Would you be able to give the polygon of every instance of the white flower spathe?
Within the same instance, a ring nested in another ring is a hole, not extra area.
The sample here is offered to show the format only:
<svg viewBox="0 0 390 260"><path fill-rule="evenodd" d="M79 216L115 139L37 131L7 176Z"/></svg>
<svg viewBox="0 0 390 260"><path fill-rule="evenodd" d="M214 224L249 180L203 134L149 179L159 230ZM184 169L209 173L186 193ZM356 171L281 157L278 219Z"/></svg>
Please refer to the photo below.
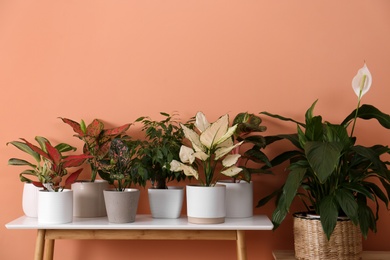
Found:
<svg viewBox="0 0 390 260"><path fill-rule="evenodd" d="M366 65L365 63L364 66L358 70L357 74L355 76L352 81L352 87L355 93L358 97L359 99L365 94L368 92L371 86L372 82L372 78L371 74Z"/></svg>

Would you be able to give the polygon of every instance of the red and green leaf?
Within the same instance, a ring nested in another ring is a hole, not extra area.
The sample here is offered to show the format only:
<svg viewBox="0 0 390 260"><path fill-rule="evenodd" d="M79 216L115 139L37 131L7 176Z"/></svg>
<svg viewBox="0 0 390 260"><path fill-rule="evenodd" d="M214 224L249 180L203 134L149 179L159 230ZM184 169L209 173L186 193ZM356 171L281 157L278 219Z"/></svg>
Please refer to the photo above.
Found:
<svg viewBox="0 0 390 260"><path fill-rule="evenodd" d="M120 134L122 134L130 128L131 124L125 124L125 125L118 127L110 129L105 130L104 135L116 136Z"/></svg>
<svg viewBox="0 0 390 260"><path fill-rule="evenodd" d="M95 137L98 137L103 130L104 129L104 125L100 120L96 119L95 119L87 126L86 133L87 135Z"/></svg>
<svg viewBox="0 0 390 260"><path fill-rule="evenodd" d="M23 138L20 139L23 140L26 144L29 147L34 151L40 155L45 158L49 158L49 155L43 151L43 150L29 142Z"/></svg>
<svg viewBox="0 0 390 260"><path fill-rule="evenodd" d="M93 156L86 155L82 154L84 155L72 155L68 156L63 159L63 167L65 168L72 167L76 167L80 166L88 159L93 158Z"/></svg>
<svg viewBox="0 0 390 260"><path fill-rule="evenodd" d="M75 132L82 137L83 135L84 137L84 134L81 128L79 123L74 121L70 119L65 118L61 118L62 121L72 127L74 131Z"/></svg>
<svg viewBox="0 0 390 260"><path fill-rule="evenodd" d="M65 183L66 186L71 184L75 182L82 171L84 169L80 168L82 169L79 169L71 174L70 175L66 180Z"/></svg>

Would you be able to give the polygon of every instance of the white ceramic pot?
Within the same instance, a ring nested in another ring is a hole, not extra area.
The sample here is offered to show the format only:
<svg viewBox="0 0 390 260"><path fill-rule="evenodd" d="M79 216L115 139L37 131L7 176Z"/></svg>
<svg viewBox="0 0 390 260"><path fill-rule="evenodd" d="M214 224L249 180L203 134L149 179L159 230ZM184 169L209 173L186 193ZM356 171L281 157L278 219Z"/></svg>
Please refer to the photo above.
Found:
<svg viewBox="0 0 390 260"><path fill-rule="evenodd" d="M186 190L187 206L187 210L188 222L196 224L211 224L224 223L226 214L225 201L226 186L222 185L216 185L212 187L201 186L191 185L187 185Z"/></svg>
<svg viewBox="0 0 390 260"><path fill-rule="evenodd" d="M149 188L148 191L149 202L151 213L153 218L177 218L180 216L183 202L184 194L184 187L168 187L168 189L159 189Z"/></svg>
<svg viewBox="0 0 390 260"><path fill-rule="evenodd" d="M73 218L73 191L71 190L65 189L61 192L57 192L39 191L38 198L38 222L48 224L61 224L68 223L72 222Z"/></svg>
<svg viewBox="0 0 390 260"><path fill-rule="evenodd" d="M104 190L104 197L106 206L108 221L112 223L130 223L135 221L136 214L140 195L140 191L137 189L131 188L133 189L126 189L122 192L113 190Z"/></svg>
<svg viewBox="0 0 390 260"><path fill-rule="evenodd" d="M226 187L226 217L231 218L245 218L253 216L253 182L248 182L242 181L233 183L232 181L228 180L224 181L218 181L218 184L225 185Z"/></svg>
<svg viewBox="0 0 390 260"><path fill-rule="evenodd" d="M71 189L73 190L73 215L76 217L86 217L90 218L97 217L103 217L107 215L104 200L103 191L108 189L109 185L107 181L103 180L95 180L95 182L84 181L76 182L71 185Z"/></svg>
<svg viewBox="0 0 390 260"><path fill-rule="evenodd" d="M42 190L42 188L37 187L31 183L24 183L22 199L22 207L24 214L28 217L32 217L36 218L38 215L38 196L39 190Z"/></svg>

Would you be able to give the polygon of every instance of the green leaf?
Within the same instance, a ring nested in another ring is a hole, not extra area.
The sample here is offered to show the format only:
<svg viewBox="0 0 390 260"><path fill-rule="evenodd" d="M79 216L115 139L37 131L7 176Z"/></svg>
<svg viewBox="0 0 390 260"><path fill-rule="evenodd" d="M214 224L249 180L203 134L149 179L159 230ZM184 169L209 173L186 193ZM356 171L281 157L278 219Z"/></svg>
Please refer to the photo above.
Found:
<svg viewBox="0 0 390 260"><path fill-rule="evenodd" d="M328 195L330 196L327 196L320 202L319 207L321 224L326 235L328 240L330 239L331 234L332 234L337 223L338 213L338 208L336 204L332 195Z"/></svg>
<svg viewBox="0 0 390 260"><path fill-rule="evenodd" d="M310 108L306 111L305 116L306 123L308 123L313 117L313 113L315 106L318 101L318 99L315 101L314 101Z"/></svg>
<svg viewBox="0 0 390 260"><path fill-rule="evenodd" d="M351 191L344 189L337 189L335 193L335 197L337 201L341 208L344 212L352 221L356 226L358 223L358 205Z"/></svg>
<svg viewBox="0 0 390 260"><path fill-rule="evenodd" d="M257 207L261 207L268 203L272 198L280 196L282 192L282 188L281 188L277 190L263 198L259 200L256 206Z"/></svg>
<svg viewBox="0 0 390 260"><path fill-rule="evenodd" d="M32 149L25 143L18 141L14 141L12 142L6 143L8 144L6 145L11 144L20 150L24 152L25 152L30 155L38 162L40 162L41 158L39 154Z"/></svg>
<svg viewBox="0 0 390 260"><path fill-rule="evenodd" d="M293 119L284 117L276 114L272 114L265 111L261 112L260 113L260 114L264 114L264 115L278 119L284 121L290 121L302 126L305 127L305 124L297 121Z"/></svg>
<svg viewBox="0 0 390 260"><path fill-rule="evenodd" d="M373 193L381 200L382 200L385 204L388 209L388 205L389 201L388 198L378 186L374 183L367 182L363 182L363 186L364 185L370 188L372 192Z"/></svg>
<svg viewBox="0 0 390 260"><path fill-rule="evenodd" d="M306 122L306 127L305 136L308 141L322 141L323 139L323 130L322 117L320 116L315 116Z"/></svg>
<svg viewBox="0 0 390 260"><path fill-rule="evenodd" d="M363 202L358 202L358 203L359 225L363 236L366 240L369 229L373 231L375 234L376 230L376 223L374 215L372 209L369 207Z"/></svg>
<svg viewBox="0 0 390 260"><path fill-rule="evenodd" d="M77 149L77 148L65 143L61 143L55 146L55 148L61 153L71 151L76 151Z"/></svg>
<svg viewBox="0 0 390 260"><path fill-rule="evenodd" d="M375 107L371 105L363 104L358 110L358 112L357 117L366 120L375 119L384 127L388 129L390 129L390 115L384 113ZM356 111L356 108L355 110L351 112L351 114L346 117L342 123L342 125L348 124L350 120L354 119Z"/></svg>
<svg viewBox="0 0 390 260"><path fill-rule="evenodd" d="M36 165L33 164L27 161L22 159L12 158L8 160L8 165L19 166L30 166L36 168Z"/></svg>
<svg viewBox="0 0 390 260"><path fill-rule="evenodd" d="M353 182L349 183L345 183L341 186L343 186L343 188L348 189L352 191L356 192L365 196L372 200L374 200L374 197L367 188L361 185L361 183L356 183Z"/></svg>
<svg viewBox="0 0 390 260"><path fill-rule="evenodd" d="M331 175L338 165L342 150L342 144L338 143L318 142L307 142L305 147L305 151L308 161L314 172L320 181L321 183L325 183L328 177Z"/></svg>
<svg viewBox="0 0 390 260"><path fill-rule="evenodd" d="M293 200L294 199L298 189L300 187L303 180L306 172L306 168L296 168L289 173L284 186L283 185L283 190L282 197L284 197L284 200L285 204L283 205L286 211L288 211Z"/></svg>

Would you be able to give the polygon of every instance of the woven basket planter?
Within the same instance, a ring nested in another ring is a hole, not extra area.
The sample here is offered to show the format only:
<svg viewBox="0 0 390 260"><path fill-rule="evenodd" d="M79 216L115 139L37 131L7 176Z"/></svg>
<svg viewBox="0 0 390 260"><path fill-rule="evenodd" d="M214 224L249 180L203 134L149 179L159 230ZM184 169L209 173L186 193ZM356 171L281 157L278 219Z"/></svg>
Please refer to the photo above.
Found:
<svg viewBox="0 0 390 260"><path fill-rule="evenodd" d="M360 231L360 228L354 225L351 220L340 218L337 222L335 229L328 241L322 228L319 216L307 216L303 213L294 214L294 235L295 257L299 260L361 260L362 244L362 235Z"/></svg>

